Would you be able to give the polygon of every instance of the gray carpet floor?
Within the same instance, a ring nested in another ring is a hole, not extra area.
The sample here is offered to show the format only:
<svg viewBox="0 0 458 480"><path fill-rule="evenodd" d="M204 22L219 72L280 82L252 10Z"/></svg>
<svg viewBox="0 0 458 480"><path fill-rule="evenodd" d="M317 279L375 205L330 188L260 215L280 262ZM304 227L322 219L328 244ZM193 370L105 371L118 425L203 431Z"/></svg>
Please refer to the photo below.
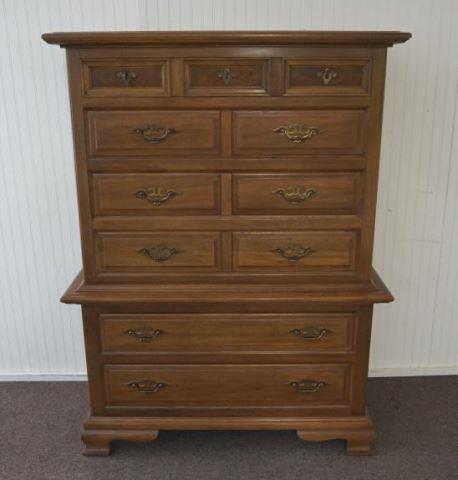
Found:
<svg viewBox="0 0 458 480"><path fill-rule="evenodd" d="M346 455L343 440L318 443L300 441L293 432L161 432L157 441L145 443L114 442L110 458L82 457L79 437L81 425L87 413L87 387L85 383L65 382L0 383L0 480L135 479L165 480L170 479L223 480L227 479L324 480L454 480L458 479L458 377L444 377L371 379L369 383L369 407L377 432L376 454L372 457L350 457Z"/></svg>

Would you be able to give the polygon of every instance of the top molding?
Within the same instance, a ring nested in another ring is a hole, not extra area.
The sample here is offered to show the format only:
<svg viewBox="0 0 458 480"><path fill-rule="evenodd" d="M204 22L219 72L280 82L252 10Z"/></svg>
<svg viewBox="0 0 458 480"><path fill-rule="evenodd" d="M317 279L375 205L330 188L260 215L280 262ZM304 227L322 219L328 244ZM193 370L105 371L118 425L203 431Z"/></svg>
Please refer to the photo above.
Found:
<svg viewBox="0 0 458 480"><path fill-rule="evenodd" d="M388 47L398 43L403 43L412 37L411 33L396 31L166 31L126 31L124 32L59 32L42 34L42 39L51 44L58 44L62 47L129 46L158 46L171 45L175 46L200 45L216 46L225 45L270 45L274 46L283 45L334 45L357 46L379 46Z"/></svg>

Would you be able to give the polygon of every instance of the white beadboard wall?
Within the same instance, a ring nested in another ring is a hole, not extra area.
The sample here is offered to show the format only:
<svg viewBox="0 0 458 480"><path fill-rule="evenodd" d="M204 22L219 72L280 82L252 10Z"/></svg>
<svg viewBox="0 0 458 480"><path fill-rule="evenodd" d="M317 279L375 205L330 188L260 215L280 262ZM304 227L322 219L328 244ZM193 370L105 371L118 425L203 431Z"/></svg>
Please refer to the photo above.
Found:
<svg viewBox="0 0 458 480"><path fill-rule="evenodd" d="M53 31L100 30L197 30L354 29L405 30L413 33L413 39L406 44L392 48L389 52L374 264L397 298L396 303L376 307L370 371L375 375L441 374L458 372L458 1L452 0L78 0L0 0L0 378L84 378L85 364L79 307L59 305L59 297L81 266L73 165L71 132L64 51L41 41L40 33Z"/></svg>

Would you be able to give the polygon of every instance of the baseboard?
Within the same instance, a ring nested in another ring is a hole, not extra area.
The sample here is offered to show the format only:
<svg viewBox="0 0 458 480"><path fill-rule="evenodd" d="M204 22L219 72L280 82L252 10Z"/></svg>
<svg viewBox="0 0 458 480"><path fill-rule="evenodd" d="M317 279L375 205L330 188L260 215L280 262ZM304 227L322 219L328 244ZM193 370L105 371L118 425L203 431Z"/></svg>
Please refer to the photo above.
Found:
<svg viewBox="0 0 458 480"><path fill-rule="evenodd" d="M377 378L378 377L402 377L425 376L433 376L458 375L458 366L442 367L414 367L410 368L406 367L400 368L373 368L369 370L369 377ZM83 373L62 374L50 373L28 374L0 374L0 382L6 382L21 381L25 382L34 381L87 381L87 376Z"/></svg>
<svg viewBox="0 0 458 480"><path fill-rule="evenodd" d="M369 369L369 377L402 377L425 376L435 376L458 375L458 366L439 366L437 367L411 367L389 368L373 368Z"/></svg>

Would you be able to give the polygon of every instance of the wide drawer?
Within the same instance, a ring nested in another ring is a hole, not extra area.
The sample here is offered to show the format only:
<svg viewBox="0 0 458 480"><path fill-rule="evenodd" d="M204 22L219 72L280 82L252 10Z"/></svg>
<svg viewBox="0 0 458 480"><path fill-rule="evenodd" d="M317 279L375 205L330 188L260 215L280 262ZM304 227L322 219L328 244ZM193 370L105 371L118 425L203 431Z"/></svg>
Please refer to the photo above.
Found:
<svg viewBox="0 0 458 480"><path fill-rule="evenodd" d="M342 405L348 403L350 366L345 364L321 364L317 365L105 365L104 370L106 401L108 406L198 407L297 407L309 405Z"/></svg>
<svg viewBox="0 0 458 480"><path fill-rule="evenodd" d="M350 173L326 174L304 174L300 175L272 174L233 175L233 212L239 214L263 214L267 215L278 214L286 215L309 214L357 214L360 208L362 183L360 173Z"/></svg>
<svg viewBox="0 0 458 480"><path fill-rule="evenodd" d="M210 96L251 95L266 95L267 91L269 68L269 59L247 59L221 58L219 59L199 59L185 60L185 91L187 95Z"/></svg>
<svg viewBox="0 0 458 480"><path fill-rule="evenodd" d="M233 264L234 270L250 270L284 272L327 272L352 271L356 270L357 232L353 231L325 231L319 232L310 231L306 232L256 232L244 233L240 232L234 233Z"/></svg>
<svg viewBox="0 0 458 480"><path fill-rule="evenodd" d="M214 154L218 153L220 141L220 113L213 111L91 111L87 113L89 129L89 142L91 155L143 155L152 156L156 155L169 156L186 154L191 155Z"/></svg>
<svg viewBox="0 0 458 480"><path fill-rule="evenodd" d="M240 111L233 114L233 146L235 154L271 156L277 155L328 154L364 154L365 142L365 124L366 110L347 110L265 111Z"/></svg>
<svg viewBox="0 0 458 480"><path fill-rule="evenodd" d="M132 233L98 232L96 236L97 246L97 271L102 272L130 272L134 273L196 271L215 271L220 269L221 259L221 243L220 234L212 232L186 233L181 232L147 233Z"/></svg>
<svg viewBox="0 0 458 480"><path fill-rule="evenodd" d="M155 60L137 59L132 58L126 59L119 58L117 59L95 60L87 60L83 62L84 92L86 96L165 96L169 95L169 72L168 61L160 59Z"/></svg>
<svg viewBox="0 0 458 480"><path fill-rule="evenodd" d="M123 215L127 214L148 215L208 215L220 213L220 176L212 174L94 174L91 178L93 207L95 215Z"/></svg>
<svg viewBox="0 0 458 480"><path fill-rule="evenodd" d="M352 349L352 333L354 329L355 312L342 313L261 314L100 314L101 328L102 350L108 352L141 352L145 353L162 352L207 352L217 354L223 352L232 352L299 353L348 351Z"/></svg>
<svg viewBox="0 0 458 480"><path fill-rule="evenodd" d="M370 58L342 59L311 59L293 59L285 60L284 66L285 88L286 95L367 95L370 91L370 84L371 62Z"/></svg>

